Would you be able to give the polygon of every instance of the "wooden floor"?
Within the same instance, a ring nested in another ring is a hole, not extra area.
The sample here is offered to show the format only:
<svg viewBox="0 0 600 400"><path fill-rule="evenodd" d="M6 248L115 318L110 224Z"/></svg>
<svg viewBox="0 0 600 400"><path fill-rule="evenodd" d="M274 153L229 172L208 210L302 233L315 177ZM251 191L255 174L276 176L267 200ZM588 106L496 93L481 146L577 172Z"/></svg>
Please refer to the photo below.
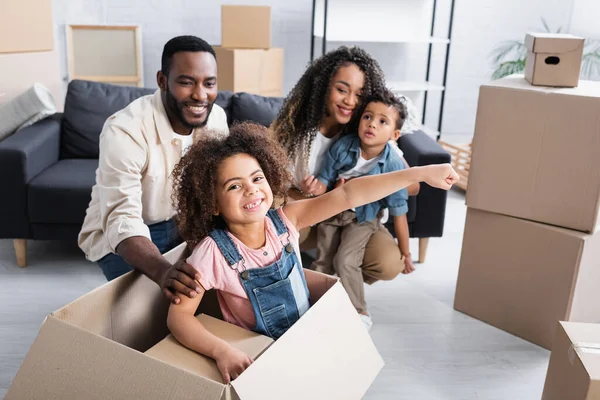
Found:
<svg viewBox="0 0 600 400"><path fill-rule="evenodd" d="M444 238L430 240L427 261L409 276L402 276L391 282L381 282L367 288L366 295L374 323L371 335L386 363L386 365L364 398L381 400L392 399L430 400L439 399L465 400L478 399L499 400L540 399L549 356L548 351L455 311L452 307L459 261L465 213L464 197L460 191L451 191L449 196ZM104 278L96 265L86 261L74 244L50 242L29 242L28 268L20 269L16 266L12 241L0 239L0 398L4 395L37 333L40 325L46 315L104 282ZM411 243L411 254L418 254L417 240Z"/></svg>

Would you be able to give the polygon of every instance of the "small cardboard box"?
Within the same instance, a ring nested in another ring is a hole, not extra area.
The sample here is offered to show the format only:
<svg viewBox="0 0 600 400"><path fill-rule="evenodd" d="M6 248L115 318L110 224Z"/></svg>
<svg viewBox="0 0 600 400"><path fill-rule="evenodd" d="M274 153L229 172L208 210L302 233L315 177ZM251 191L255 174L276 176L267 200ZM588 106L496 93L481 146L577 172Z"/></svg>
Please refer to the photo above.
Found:
<svg viewBox="0 0 600 400"><path fill-rule="evenodd" d="M550 350L558 321L600 322L600 246L600 232L594 235L468 208L454 304L455 309Z"/></svg>
<svg viewBox="0 0 600 400"><path fill-rule="evenodd" d="M543 393L542 400L600 400L600 324L560 322L558 326L553 345Z"/></svg>
<svg viewBox="0 0 600 400"><path fill-rule="evenodd" d="M156 284L144 276L133 272L109 282L51 314L47 317L4 399L187 399L191 400L210 399L360 399L383 367L383 361L339 281L329 276L310 271L305 271L313 306L277 342L250 332L245 333L235 326L210 319L209 326L231 343L240 343L254 355L259 354L254 363L228 386L217 380L192 372L182 364L177 365L152 357L161 346L168 345L166 319L169 306ZM219 318L219 308L213 291L208 291L198 311ZM182 244L165 255L172 263L186 255L186 245ZM160 343L149 355L143 353ZM180 347L184 358L191 354Z"/></svg>
<svg viewBox="0 0 600 400"><path fill-rule="evenodd" d="M555 88L531 86L521 77L511 77L491 82L480 89L466 202L469 207L592 233L597 230L600 222L598 215L600 200L600 155L600 82L581 81L578 88Z"/></svg>
<svg viewBox="0 0 600 400"><path fill-rule="evenodd" d="M275 97L282 96L283 80L283 67L284 51L280 48L272 48L267 50L257 49L232 49L214 46L217 58L218 72L218 81L219 89L236 92L244 92L266 96L271 96Z"/></svg>
<svg viewBox="0 0 600 400"><path fill-rule="evenodd" d="M222 5L221 11L222 31L222 39L221 46L225 48L268 49L271 47L271 7L267 6Z"/></svg>
<svg viewBox="0 0 600 400"><path fill-rule="evenodd" d="M528 33L525 39L525 45L528 51L526 60L525 73L526 79L533 85L543 86L574 87L578 85L584 45L584 39L579 37L567 34L547 33Z"/></svg>

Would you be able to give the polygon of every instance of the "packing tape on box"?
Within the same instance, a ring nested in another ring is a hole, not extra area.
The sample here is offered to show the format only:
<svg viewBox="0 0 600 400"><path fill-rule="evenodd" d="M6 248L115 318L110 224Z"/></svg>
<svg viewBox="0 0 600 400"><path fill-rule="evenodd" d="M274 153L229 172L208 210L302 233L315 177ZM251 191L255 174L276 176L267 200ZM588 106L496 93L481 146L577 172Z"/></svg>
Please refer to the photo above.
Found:
<svg viewBox="0 0 600 400"><path fill-rule="evenodd" d="M577 352L583 353L596 354L600 354L600 342L575 342L569 348L568 354L569 360L571 365L573 365L575 358Z"/></svg>

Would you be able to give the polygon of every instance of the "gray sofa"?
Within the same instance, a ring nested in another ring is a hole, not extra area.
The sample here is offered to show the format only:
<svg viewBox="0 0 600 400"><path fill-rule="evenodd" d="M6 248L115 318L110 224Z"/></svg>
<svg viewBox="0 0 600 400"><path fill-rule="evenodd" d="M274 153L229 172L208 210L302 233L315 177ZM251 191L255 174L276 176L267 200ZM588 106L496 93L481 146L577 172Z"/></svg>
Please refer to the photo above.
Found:
<svg viewBox="0 0 600 400"><path fill-rule="evenodd" d="M153 93L154 89L125 87L87 81L75 80L69 84L63 113L56 114L19 131L0 142L0 185L2 192L0 199L0 238L14 239L18 265L26 266L26 240L68 240L75 241L83 221L95 179L95 171L98 165L98 147L99 135L106 119L138 97ZM425 249L427 237L441 237L443 231L446 197L446 192L422 185L419 195L409 199L409 224L411 236L425 239L420 243ZM219 92L217 102L226 112L229 122L250 120L268 126L276 116L283 102L283 98L270 98L244 93ZM399 144L410 166L449 162L451 157L435 142L422 132L400 137Z"/></svg>

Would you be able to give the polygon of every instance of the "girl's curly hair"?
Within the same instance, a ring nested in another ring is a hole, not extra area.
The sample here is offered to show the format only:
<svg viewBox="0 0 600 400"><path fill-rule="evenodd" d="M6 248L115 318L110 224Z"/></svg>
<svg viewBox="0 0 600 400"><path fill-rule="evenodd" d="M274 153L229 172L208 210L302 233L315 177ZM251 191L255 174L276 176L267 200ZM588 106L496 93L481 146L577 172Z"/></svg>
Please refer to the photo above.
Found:
<svg viewBox="0 0 600 400"><path fill-rule="evenodd" d="M221 163L226 159L237 154L248 154L257 160L273 193L274 198L283 198L290 185L291 177L288 168L289 163L285 150L274 140L269 137L267 128L258 124L247 122L233 124L228 135L220 135L212 134L193 145L176 166L173 172L173 205L177 212L175 217L180 236L191 246L195 246L208 235L210 231L216 227L225 227L225 223L221 216L212 215L216 204L216 197L215 186L217 177L216 172Z"/></svg>
<svg viewBox="0 0 600 400"><path fill-rule="evenodd" d="M349 47L343 46L324 55L310 63L299 81L286 98L280 112L270 128L279 142L283 144L291 158L295 156L301 143L307 138L312 140L319 126L326 114L327 101L331 80L340 67L354 63L365 74L365 83L362 91L363 97L368 97L374 91L379 90L385 87L384 75L378 62L362 49L358 47ZM352 119L356 119L356 113ZM356 107L355 111L360 108ZM352 120L349 125L353 124Z"/></svg>

